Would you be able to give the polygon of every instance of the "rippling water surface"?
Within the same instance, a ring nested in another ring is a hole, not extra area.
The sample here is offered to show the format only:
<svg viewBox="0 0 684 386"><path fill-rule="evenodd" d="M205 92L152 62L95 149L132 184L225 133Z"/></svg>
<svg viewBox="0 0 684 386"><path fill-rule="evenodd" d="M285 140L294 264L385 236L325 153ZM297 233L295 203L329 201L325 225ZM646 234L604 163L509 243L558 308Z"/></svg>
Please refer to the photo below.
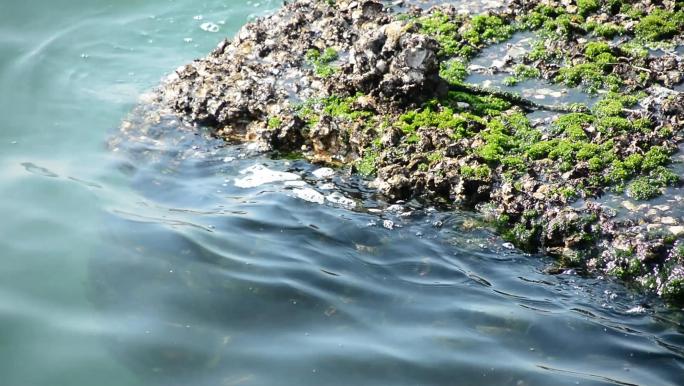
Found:
<svg viewBox="0 0 684 386"><path fill-rule="evenodd" d="M360 181L342 172L331 173L300 161L271 160L243 146L227 146L171 120L109 148L106 143L135 107L137 98L174 68L209 51L223 35L231 35L250 18L275 8L277 2L160 0L149 1L47 0L0 3L0 198L0 248L0 386L169 385L681 385L684 378L684 315L613 283L566 274L552 277L543 273L547 260L510 250L490 232L473 226L478 218L464 213L446 213L412 204L392 206L382 201Z"/></svg>

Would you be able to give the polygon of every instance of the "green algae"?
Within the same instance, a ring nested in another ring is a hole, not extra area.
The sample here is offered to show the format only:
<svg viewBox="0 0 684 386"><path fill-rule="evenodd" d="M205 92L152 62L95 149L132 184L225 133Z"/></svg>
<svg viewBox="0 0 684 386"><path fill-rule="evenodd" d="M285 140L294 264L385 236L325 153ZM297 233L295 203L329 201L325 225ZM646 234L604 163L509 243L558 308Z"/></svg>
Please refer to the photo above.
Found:
<svg viewBox="0 0 684 386"><path fill-rule="evenodd" d="M586 62L566 67L562 67L559 71L558 75L554 78L554 81L572 87L582 86L587 92L593 94L602 89L607 89L613 91L618 91L622 83L620 78L613 75L607 74L606 68L604 64L592 62Z"/></svg>
<svg viewBox="0 0 684 386"><path fill-rule="evenodd" d="M458 31L462 23L452 20L449 16L441 12L437 11L430 15L419 18L417 21L420 25L420 31L425 34L434 38L441 46L440 55L450 57L455 56L459 53L462 46L461 40Z"/></svg>
<svg viewBox="0 0 684 386"><path fill-rule="evenodd" d="M662 194L661 187L652 183L652 181L647 177L639 177L633 180L629 185L627 189L627 194L631 197L637 200L649 200L653 198L657 197Z"/></svg>
<svg viewBox="0 0 684 386"><path fill-rule="evenodd" d="M358 172L364 176L370 176L375 174L377 170L377 162L380 155L379 152L373 149L366 149L362 158L357 161L355 166Z"/></svg>
<svg viewBox="0 0 684 386"><path fill-rule="evenodd" d="M462 34L463 38L472 46L479 48L492 43L498 43L509 39L515 31L515 28L498 16L492 15L477 15L472 18L468 26Z"/></svg>
<svg viewBox="0 0 684 386"><path fill-rule="evenodd" d="M597 11L600 7L598 0L577 0L577 10L578 14L585 17L594 12Z"/></svg>
<svg viewBox="0 0 684 386"><path fill-rule="evenodd" d="M576 141L587 141L589 138L585 129L594 122L594 117L591 115L583 113L571 113L560 116L552 125L569 138Z"/></svg>
<svg viewBox="0 0 684 386"><path fill-rule="evenodd" d="M589 32L595 36L605 38L611 39L615 37L624 35L628 31L622 26L611 22L605 23L600 23L593 21L584 24L584 28Z"/></svg>
<svg viewBox="0 0 684 386"><path fill-rule="evenodd" d="M520 64L514 67L513 76L508 77L504 80L504 84L508 86L512 86L517 84L527 79L538 78L541 76L540 70L534 67L523 64Z"/></svg>
<svg viewBox="0 0 684 386"><path fill-rule="evenodd" d="M468 125L468 118L455 112L452 108L439 106L427 106L420 110L410 111L400 116L398 120L400 129L407 134L415 133L420 128L434 128L447 131L451 134L453 138L461 138L469 136Z"/></svg>
<svg viewBox="0 0 684 386"><path fill-rule="evenodd" d="M436 40L440 45L441 49L439 53L441 57L455 57L470 58L487 45L504 41L510 38L515 31L515 27L497 15L478 15L471 18L457 17L453 18L442 12L437 11L429 15L418 18L416 22L420 25L420 31Z"/></svg>
<svg viewBox="0 0 684 386"><path fill-rule="evenodd" d="M635 33L637 37L649 42L653 42L671 38L681 32L684 25L684 12L670 12L658 9L647 15L641 18L635 27Z"/></svg>
<svg viewBox="0 0 684 386"><path fill-rule="evenodd" d="M326 78L332 76L337 70L330 64L339 58L338 51L332 48L327 48L321 52L319 49L313 48L306 52L305 58L308 63L314 67L315 74L325 79Z"/></svg>
<svg viewBox="0 0 684 386"><path fill-rule="evenodd" d="M468 75L467 65L462 61L458 59L453 59L442 63L440 69L439 76L450 84L455 85L462 84Z"/></svg>
<svg viewBox="0 0 684 386"><path fill-rule="evenodd" d="M480 165L472 166L468 165L464 165L460 167L460 174L465 177L482 180L486 180L491 178L492 172L490 167L486 165Z"/></svg>
<svg viewBox="0 0 684 386"><path fill-rule="evenodd" d="M376 115L371 111L357 108L356 101L363 95L359 94L351 97L344 97L337 95L333 95L325 98L311 99L307 100L295 107L295 113L306 122L308 126L313 126L320 121L321 116L328 116L336 118L341 118L349 121L362 120L368 120Z"/></svg>
<svg viewBox="0 0 684 386"><path fill-rule="evenodd" d="M635 134L668 135L667 131L653 133L654 125L648 118L630 115L626 112L644 95L624 93L626 84L621 76L613 72L615 66L626 57L638 67L649 54L636 38L619 43L603 40L633 33L622 25L584 20L594 13L607 10L614 13L622 7L619 2L579 1L577 14L571 14L559 7L538 6L514 27L499 17L487 15L471 18L451 17L439 12L418 19L421 31L440 42L442 63L439 76L451 85L463 85L468 74L467 59L489 44L505 41L518 29L536 30L542 38L534 42L532 50L526 57L527 62L516 65L505 83L512 85L531 78L541 78L542 72L528 61L554 61L561 66L551 81L582 89L590 94L603 93L601 99L590 109L579 105L577 112L562 114L551 124L550 136L531 126L529 119L509 101L495 96L465 91L450 91L446 97L429 101L419 108L402 113L393 124L404 133L403 146L418 143L422 137L421 130L442 130L455 140L467 139L478 145L464 149L468 163L459 167L459 176L491 185L498 174L522 192L522 177L538 164L544 169L565 172L584 167L589 173L571 185L562 182L553 185L546 198L568 203L581 197L596 196L609 189L619 192L626 190L628 195L639 200L651 199L661 195L665 187L679 184L679 177L666 167L671 161L671 154L666 149L644 142L626 156L616 143L618 136ZM501 215L497 222L502 236L527 251L535 251L543 234L543 224L539 213L524 215ZM583 216L563 232L579 237L580 244L560 257L561 266L579 266L591 253L588 248L595 243L597 232L592 229L598 218ZM579 58L548 48L547 39L565 38L582 31L598 38L584 43ZM611 274L626 280L644 276L646 267L636 257L620 256L623 262ZM382 146L377 144L363 152L363 156L355 165L362 175L376 174ZM413 170L427 171L445 158L444 152L437 150L422 153L423 160L415 165ZM646 23L633 32L643 41ZM648 73L636 72L642 85L648 80ZM674 283L669 293L676 293L681 289ZM340 114L350 114L343 107Z"/></svg>
<svg viewBox="0 0 684 386"><path fill-rule="evenodd" d="M520 129L506 119L513 111L511 105L492 108L468 108L469 112L479 117L478 130L469 130L466 135L479 145L466 150L466 156L476 156L475 161L461 167L460 174L467 178L489 180L497 173L520 191L523 184L518 178L537 163L546 171L555 169L561 172L585 168L589 173L569 186L560 181L547 195L568 202L580 197L597 196L609 188L619 192L626 190L629 196L645 200L661 195L665 187L680 184L680 178L666 167L671 161L671 154L666 148L651 145L672 136L672 130L666 127L659 128L647 117L634 114L629 110L644 96L636 92L649 84L648 51L643 45L643 41L658 41L675 37L683 29L676 12L657 11L646 16L621 1L579 0L576 15L561 7L539 5L519 19L512 31L523 29L536 31L540 39L534 42L531 50L503 84L514 85L526 79L543 77L535 63L553 63L559 66L557 73L551 72L550 81L573 87L581 87L586 93L603 96L590 110L583 108L574 113L562 114L551 125L551 133L543 136L538 129L529 127L529 121L521 114L525 123ZM542 236L541 226L535 219L504 214L497 221L501 236L526 250L534 250ZM597 220L588 219L566 233L580 235L581 245L561 257L561 265L579 265L592 254L588 249L595 241L597 232L590 229ZM627 281L647 276L647 268L637 257L619 256L623 263L611 273ZM581 47L580 56L575 52L561 52L553 40L572 38L586 34L592 38ZM630 13L633 23L597 21L602 11L609 14ZM454 34L452 55L467 58L485 45L472 44L473 51L465 51ZM450 83L456 84L464 82L465 63L459 61L461 72L444 72L440 75ZM635 148L625 152L623 139L633 135L648 135L649 140L638 140ZM672 285L662 292L684 297L684 282L669 280ZM471 105L467 95L459 94L453 100ZM608 41L618 36L625 36L621 41ZM448 100L442 100L442 105L453 106ZM625 66L631 67L632 72L625 72ZM461 32L468 22L461 22ZM587 247L585 254L581 246Z"/></svg>
<svg viewBox="0 0 684 386"><path fill-rule="evenodd" d="M357 95L352 97L342 97L334 95L321 100L322 107L322 112L327 115L334 117L339 117L351 120L354 120L372 117L374 115L371 111L355 108L354 104L361 95Z"/></svg>
<svg viewBox="0 0 684 386"><path fill-rule="evenodd" d="M282 124L282 119L278 117L274 116L273 116L269 118L267 122L267 127L271 129L275 129L279 128Z"/></svg>

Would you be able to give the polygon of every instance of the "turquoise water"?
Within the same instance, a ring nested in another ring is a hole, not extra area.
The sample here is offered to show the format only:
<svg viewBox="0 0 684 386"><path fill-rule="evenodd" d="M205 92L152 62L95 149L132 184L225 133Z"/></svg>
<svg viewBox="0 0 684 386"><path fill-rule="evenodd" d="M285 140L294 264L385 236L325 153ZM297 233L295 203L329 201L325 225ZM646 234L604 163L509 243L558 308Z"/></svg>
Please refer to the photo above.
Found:
<svg viewBox="0 0 684 386"><path fill-rule="evenodd" d="M542 273L548 260L511 251L489 231L472 228L473 215L420 209L412 204L389 207L359 180L339 172L321 181L307 163L270 160L244 146L228 146L171 121L129 138L120 138L118 127L129 118L136 134L134 109L140 96L176 67L210 51L223 36L230 36L250 18L275 8L276 2L160 0L148 1L59 0L49 1L0 2L0 209L0 246L3 252L0 273L0 386L164 385L680 385L684 369L684 315L614 283L567 274L552 276ZM286 173L258 186L251 177L270 171ZM215 23L219 32L202 30L202 23Z"/></svg>

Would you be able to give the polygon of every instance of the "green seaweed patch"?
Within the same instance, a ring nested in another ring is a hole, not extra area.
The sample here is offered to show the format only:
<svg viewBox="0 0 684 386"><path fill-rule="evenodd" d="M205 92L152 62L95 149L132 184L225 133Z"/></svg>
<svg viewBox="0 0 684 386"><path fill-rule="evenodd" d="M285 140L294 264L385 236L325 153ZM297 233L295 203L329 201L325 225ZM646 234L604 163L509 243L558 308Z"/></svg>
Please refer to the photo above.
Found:
<svg viewBox="0 0 684 386"><path fill-rule="evenodd" d="M622 26L611 22L601 23L594 21L589 21L584 24L584 29L588 32L595 36L605 38L611 39L617 36L621 36L626 33L626 29Z"/></svg>
<svg viewBox="0 0 684 386"><path fill-rule="evenodd" d="M612 91L618 91L623 83L619 77L610 73L607 69L606 63L592 62L586 62L560 68L558 74L554 79L555 82L564 84L571 87L581 86L587 92L591 94L595 94L601 89L606 89Z"/></svg>
<svg viewBox="0 0 684 386"><path fill-rule="evenodd" d="M661 9L657 9L649 14L640 18L634 29L637 37L648 42L656 42L671 38L681 33L684 23L684 12L680 11L676 12L671 12Z"/></svg>
<svg viewBox="0 0 684 386"><path fill-rule="evenodd" d="M528 60L535 61L540 60L549 61L557 57L559 57L562 55L556 50L550 50L546 45L546 41L543 39L539 39L532 42L531 50L526 56Z"/></svg>
<svg viewBox="0 0 684 386"><path fill-rule="evenodd" d="M617 263L616 266L609 271L610 274L623 280L633 279L645 273L646 269L645 265L637 257L633 248L626 249L618 249L614 251Z"/></svg>
<svg viewBox="0 0 684 386"><path fill-rule="evenodd" d="M356 168L359 173L366 177L374 175L377 171L377 165L380 154L377 150L372 148L364 149L363 157L356 162Z"/></svg>
<svg viewBox="0 0 684 386"><path fill-rule="evenodd" d="M321 52L319 49L314 48L307 51L305 58L308 63L314 67L314 71L320 78L327 78L333 75L338 70L330 64L339 58L338 52L334 49L329 47Z"/></svg>
<svg viewBox="0 0 684 386"><path fill-rule="evenodd" d="M433 151L427 155L427 158L431 165L435 164L443 160L444 158L444 154L440 151Z"/></svg>
<svg viewBox="0 0 684 386"><path fill-rule="evenodd" d="M462 33L462 35L467 42L474 47L481 48L487 44L498 43L509 39L515 31L515 27L500 17L495 15L478 15L471 18L470 22Z"/></svg>
<svg viewBox="0 0 684 386"><path fill-rule="evenodd" d="M498 116L502 112L511 108L512 104L504 99L491 95L478 95L471 93L459 91L450 91L447 96L444 102L452 106L466 105L468 106L463 108L470 111L474 114L481 116Z"/></svg>
<svg viewBox="0 0 684 386"><path fill-rule="evenodd" d="M509 226L500 230L504 239L512 243L523 250L530 251L536 251L539 239L541 238L542 232L542 228L539 224L533 223L527 223L524 219L520 222L516 223L511 227Z"/></svg>
<svg viewBox="0 0 684 386"><path fill-rule="evenodd" d="M322 108L323 113L333 117L345 118L351 120L363 119L372 117L374 113L370 111L356 108L355 103L361 95L357 95L352 97L342 97L334 95L321 100Z"/></svg>
<svg viewBox="0 0 684 386"><path fill-rule="evenodd" d="M462 20L452 20L449 16L442 12L437 11L429 15L418 18L417 22L420 24L420 31L425 34L434 38L440 45L440 55L452 57L458 54L462 46L461 40L458 31L462 24Z"/></svg>
<svg viewBox="0 0 684 386"><path fill-rule="evenodd" d="M298 117L305 121L308 126L314 126L319 120L319 116L316 110L317 99L309 99L294 107L295 113Z"/></svg>
<svg viewBox="0 0 684 386"><path fill-rule="evenodd" d="M644 45L635 40L629 40L619 46L620 51L625 54L629 57L633 59L637 59L642 60L648 57L649 53L648 49L644 47Z"/></svg>
<svg viewBox="0 0 684 386"><path fill-rule="evenodd" d="M675 279L667 281L661 290L661 295L666 299L672 302L680 303L684 303L684 278Z"/></svg>
<svg viewBox="0 0 684 386"><path fill-rule="evenodd" d="M571 35L572 31L578 29L584 20L581 16L569 14L563 7L554 7L547 5L540 4L534 8L531 12L527 13L518 20L519 24L525 29L538 31L543 37L566 37Z"/></svg>
<svg viewBox="0 0 684 386"><path fill-rule="evenodd" d="M336 118L340 118L353 121L358 120L368 120L375 116L374 112L357 108L356 103L361 94L350 97L343 97L335 95L323 98L307 100L295 107L296 114L310 126L313 126L319 122L321 114Z"/></svg>
<svg viewBox="0 0 684 386"><path fill-rule="evenodd" d="M398 128L408 135L409 142L414 142L413 137L419 128L434 128L448 132L454 139L458 139L471 136L469 129L469 118L456 112L452 108L433 104L429 104L421 109L409 111L398 117Z"/></svg>
<svg viewBox="0 0 684 386"><path fill-rule="evenodd" d="M584 17L588 16L601 8L598 0L577 0L577 13Z"/></svg>
<svg viewBox="0 0 684 386"><path fill-rule="evenodd" d="M538 78L541 76L540 70L534 67L527 65L523 64L519 64L514 67L513 75L504 79L504 84L508 86L513 86L527 79Z"/></svg>
<svg viewBox="0 0 684 386"><path fill-rule="evenodd" d="M464 58L469 58L488 45L501 42L509 39L515 31L516 27L501 17L494 15L476 15L469 19L461 17L453 18L443 12L437 11L417 19L421 32L435 39L441 46L439 55L443 57L451 57L458 56Z"/></svg>
<svg viewBox="0 0 684 386"><path fill-rule="evenodd" d="M504 157L510 154L519 144L512 130L502 119L494 118L488 122L486 129L481 132L480 137L485 143L476 149L476 154L487 162L492 163L500 163Z"/></svg>
<svg viewBox="0 0 684 386"><path fill-rule="evenodd" d="M585 129L594 122L594 117L591 115L583 113L570 113L561 116L554 122L553 126L563 133L567 137L573 140L580 141L587 141L589 138Z"/></svg>
<svg viewBox="0 0 684 386"><path fill-rule="evenodd" d="M448 61L442 62L440 69L440 77L449 83L453 85L458 85L463 83L463 81L468 77L468 72L466 64L461 60L457 58Z"/></svg>
<svg viewBox="0 0 684 386"><path fill-rule="evenodd" d="M491 168L487 165L478 165L474 166L468 165L462 165L459 170L461 176L471 179L484 180L488 180L491 178L492 172Z"/></svg>
<svg viewBox="0 0 684 386"><path fill-rule="evenodd" d="M631 197L637 200L648 200L662 195L661 186L653 184L651 180L647 177L640 177L633 180L629 185L627 189L627 194Z"/></svg>
<svg viewBox="0 0 684 386"><path fill-rule="evenodd" d="M512 171L524 171L527 166L523 158L525 150L540 140L542 135L539 131L531 127L528 119L522 113L514 111L510 111L498 117L490 118L486 125L486 128L478 134L483 144L475 149L475 153L481 158L487 162L494 165L499 164L503 165L505 170Z"/></svg>
<svg viewBox="0 0 684 386"><path fill-rule="evenodd" d="M657 166L646 176L637 177L630 183L627 189L627 194L631 197L637 200L649 200L657 197L661 195L664 188L668 186L674 186L680 183L680 177L664 166Z"/></svg>
<svg viewBox="0 0 684 386"><path fill-rule="evenodd" d="M267 127L270 129L275 129L279 128L282 124L282 120L280 117L274 116L270 116L267 122Z"/></svg>

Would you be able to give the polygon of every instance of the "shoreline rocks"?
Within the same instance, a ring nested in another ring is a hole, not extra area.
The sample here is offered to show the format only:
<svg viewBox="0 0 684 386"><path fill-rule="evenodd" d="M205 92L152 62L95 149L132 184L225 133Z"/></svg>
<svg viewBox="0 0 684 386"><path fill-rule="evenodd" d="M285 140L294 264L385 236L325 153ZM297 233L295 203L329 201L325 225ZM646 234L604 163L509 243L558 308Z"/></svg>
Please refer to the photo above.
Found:
<svg viewBox="0 0 684 386"><path fill-rule="evenodd" d="M574 1L512 0L504 7L478 15L467 15L447 3L426 10L405 6L398 14L386 3L371 0L349 1L300 0L287 4L275 14L246 25L233 40L224 40L206 57L178 69L158 88L155 102L164 112L214 129L215 135L230 141L253 141L262 149L335 166L350 166L351 170L374 178L374 186L391 200L419 199L479 211L498 228L502 236L524 250L557 256L559 266L612 275L657 293L672 302L684 302L684 219L665 215L657 221L647 216L619 216L602 201L606 196L626 194L634 199L646 201L681 186L681 176L671 169L672 157L683 141L684 95L675 88L683 79L684 58L675 50L656 55L645 46L677 47L684 32L684 11L679 1ZM510 73L510 85L530 79L581 89L600 100L593 105L544 105L513 93L466 82L468 62L486 47L504 43L519 31L532 31L536 38L529 53L501 58L491 73ZM548 119L537 121L529 118L533 112L548 114Z"/></svg>

